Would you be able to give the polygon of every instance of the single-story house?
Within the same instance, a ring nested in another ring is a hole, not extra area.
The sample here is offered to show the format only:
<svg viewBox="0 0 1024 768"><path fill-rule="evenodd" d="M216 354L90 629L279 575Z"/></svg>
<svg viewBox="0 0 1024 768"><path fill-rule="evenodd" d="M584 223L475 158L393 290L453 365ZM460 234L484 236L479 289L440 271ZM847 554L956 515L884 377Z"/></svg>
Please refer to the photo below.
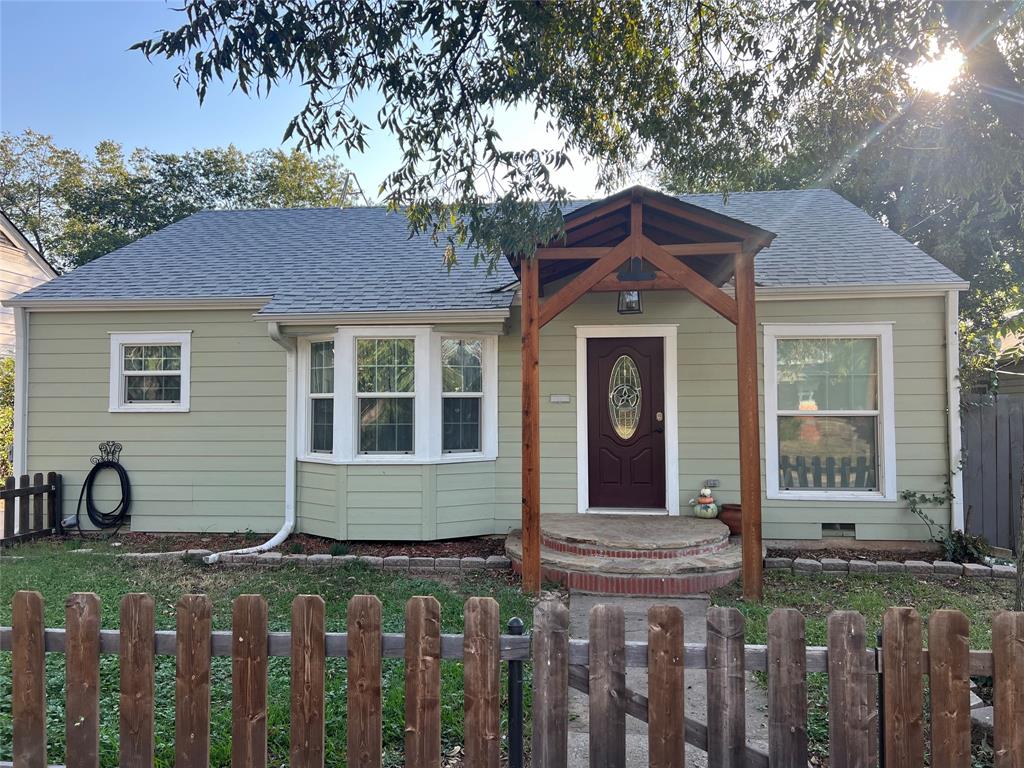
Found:
<svg viewBox="0 0 1024 768"><path fill-rule="evenodd" d="M747 507L759 504L765 538L812 539L841 534L869 540L922 540L928 531L898 498L901 491L939 492L958 485L957 297L966 282L836 193L821 189L670 196L637 187L566 211L566 236L527 260L504 259L491 271L475 266L468 248L450 272L430 236L410 237L403 217L380 208L202 211L10 300L25 339L18 365L24 376L17 418L17 472L63 472L70 515L98 443L117 440L132 486L131 529L141 531L275 532L293 514L295 530L342 540L427 540L506 532L519 526L530 493L522 481L538 482L541 517L581 514L688 515L699 487L712 484L718 503L740 502L742 472L749 472ZM539 328L538 391L523 387L524 344ZM523 450L523 413L538 415L521 398L526 390L539 407L539 445ZM939 523L963 526L958 494L950 506L928 510ZM736 317L756 342L737 351ZM113 481L103 480L96 498L117 498ZM737 397L757 404L740 419ZM753 261L752 281L737 266ZM741 428L761 438L740 443Z"/></svg>
<svg viewBox="0 0 1024 768"><path fill-rule="evenodd" d="M26 291L57 276L56 271L14 224L4 212L0 209L0 302ZM16 343L13 311L5 306L0 309L0 356L4 357L14 355Z"/></svg>

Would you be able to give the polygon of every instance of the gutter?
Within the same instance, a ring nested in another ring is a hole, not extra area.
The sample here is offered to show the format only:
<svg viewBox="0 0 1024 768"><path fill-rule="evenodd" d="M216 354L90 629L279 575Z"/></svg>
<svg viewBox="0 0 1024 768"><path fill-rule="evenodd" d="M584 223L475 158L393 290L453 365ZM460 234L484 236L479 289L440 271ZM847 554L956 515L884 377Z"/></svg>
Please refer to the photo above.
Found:
<svg viewBox="0 0 1024 768"><path fill-rule="evenodd" d="M286 439L285 494L284 517L281 528L268 541L256 546L214 553L205 557L203 562L214 565L224 554L254 554L268 551L280 545L294 531L296 520L296 508L295 504L296 492L296 393L297 345L295 339L284 335L279 324L273 321L268 323L268 336L286 351Z"/></svg>
<svg viewBox="0 0 1024 768"><path fill-rule="evenodd" d="M465 310L443 309L428 311L398 311L327 313L274 313L260 312L255 315L256 319L285 322L291 325L308 324L337 326L342 325L391 324L412 324L462 322L502 322L508 319L510 314L508 308L491 310Z"/></svg>

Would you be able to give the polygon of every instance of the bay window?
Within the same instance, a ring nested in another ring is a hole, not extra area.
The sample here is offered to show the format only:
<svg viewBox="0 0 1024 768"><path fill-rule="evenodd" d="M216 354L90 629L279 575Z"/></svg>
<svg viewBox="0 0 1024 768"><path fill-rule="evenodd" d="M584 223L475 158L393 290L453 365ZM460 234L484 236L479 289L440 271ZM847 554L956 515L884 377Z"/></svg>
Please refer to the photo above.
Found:
<svg viewBox="0 0 1024 768"><path fill-rule="evenodd" d="M765 381L767 482L769 498L895 498L892 388L893 384L891 325L883 324L765 325Z"/></svg>
<svg viewBox="0 0 1024 768"><path fill-rule="evenodd" d="M300 459L333 463L419 463L493 459L497 452L497 335L446 335L427 327L340 327L330 339L315 338L300 340L299 389L307 397L307 417L300 420Z"/></svg>

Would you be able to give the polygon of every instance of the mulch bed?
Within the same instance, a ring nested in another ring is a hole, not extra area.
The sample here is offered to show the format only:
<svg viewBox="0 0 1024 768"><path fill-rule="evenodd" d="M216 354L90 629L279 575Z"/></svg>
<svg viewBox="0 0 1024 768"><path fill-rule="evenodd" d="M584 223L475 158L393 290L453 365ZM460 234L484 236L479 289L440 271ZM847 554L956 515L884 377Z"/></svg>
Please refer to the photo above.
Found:
<svg viewBox="0 0 1024 768"><path fill-rule="evenodd" d="M794 548L777 548L767 547L767 557L798 558L806 558L818 560L825 558L836 558L846 560L869 560L874 562L885 561L905 562L909 560L917 560L931 563L943 559L941 553L931 549L914 550L910 549L888 550L881 549L849 548L834 546L833 547L800 549Z"/></svg>
<svg viewBox="0 0 1024 768"><path fill-rule="evenodd" d="M427 542L345 542L348 554L385 557L396 555L423 557L485 557L504 554L504 537L490 536ZM166 534L160 535L127 531L116 536L110 543L119 543L126 552L164 552L188 549L205 549L220 551L259 545L269 539L271 534ZM332 554L332 547L342 543L334 540L305 534L294 534L274 550L287 554ZM78 541L78 535L73 535L66 538Z"/></svg>

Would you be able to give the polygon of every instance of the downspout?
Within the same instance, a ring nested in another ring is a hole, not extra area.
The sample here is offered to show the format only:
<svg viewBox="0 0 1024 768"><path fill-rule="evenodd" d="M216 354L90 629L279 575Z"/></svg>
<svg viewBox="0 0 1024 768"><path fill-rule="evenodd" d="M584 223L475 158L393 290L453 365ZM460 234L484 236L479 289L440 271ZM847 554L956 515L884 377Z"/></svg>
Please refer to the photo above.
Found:
<svg viewBox="0 0 1024 768"><path fill-rule="evenodd" d="M27 473L27 423L28 367L29 363L28 352L30 325L29 327L29 311L23 307L13 307L15 334L14 418L13 455L13 475L17 477Z"/></svg>
<svg viewBox="0 0 1024 768"><path fill-rule="evenodd" d="M946 366L948 414L949 479L951 526L952 530L963 531L966 525L963 494L961 408L959 372L959 290L947 290L945 303L946 315Z"/></svg>
<svg viewBox="0 0 1024 768"><path fill-rule="evenodd" d="M286 439L285 498L284 519L281 527L276 534L264 543L256 546L214 553L204 558L204 562L211 564L216 563L224 554L255 554L270 550L281 544L294 530L296 519L295 499L296 471L295 406L296 398L296 339L283 335L279 323L272 321L268 323L268 336L286 351Z"/></svg>

